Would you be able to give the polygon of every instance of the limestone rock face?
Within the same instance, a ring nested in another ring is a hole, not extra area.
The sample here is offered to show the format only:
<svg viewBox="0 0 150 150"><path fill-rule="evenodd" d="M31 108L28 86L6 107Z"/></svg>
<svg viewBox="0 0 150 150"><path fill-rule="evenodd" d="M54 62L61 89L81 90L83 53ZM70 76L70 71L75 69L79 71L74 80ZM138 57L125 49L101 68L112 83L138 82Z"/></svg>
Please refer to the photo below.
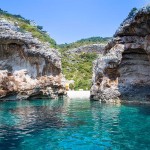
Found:
<svg viewBox="0 0 150 150"><path fill-rule="evenodd" d="M29 98L34 95L47 95L50 97L55 97L58 93L59 89L63 89L63 85L61 83L62 76L61 71L61 61L59 53L55 49L51 49L49 44L40 42L39 40L35 38L28 32L24 32L17 26L13 23L5 20L0 20L0 98L4 97L8 95L16 93L18 99L24 99ZM53 88L50 90L47 88ZM56 92L54 92L54 88Z"/></svg>
<svg viewBox="0 0 150 150"><path fill-rule="evenodd" d="M150 99L150 41L150 7L140 9L134 16L133 16L124 21L116 32L113 39L106 45L105 49L105 53L103 57L99 57L94 63L93 72L93 85L91 89L91 99L100 100L104 102L115 101L116 97L123 101L149 101Z"/></svg>
<svg viewBox="0 0 150 150"><path fill-rule="evenodd" d="M90 45L80 46L80 47L69 50L68 53L72 53L70 54L74 53L78 54L79 53L84 53L82 52L87 53L92 53L103 54L104 50L104 46L105 48L106 44L92 44Z"/></svg>

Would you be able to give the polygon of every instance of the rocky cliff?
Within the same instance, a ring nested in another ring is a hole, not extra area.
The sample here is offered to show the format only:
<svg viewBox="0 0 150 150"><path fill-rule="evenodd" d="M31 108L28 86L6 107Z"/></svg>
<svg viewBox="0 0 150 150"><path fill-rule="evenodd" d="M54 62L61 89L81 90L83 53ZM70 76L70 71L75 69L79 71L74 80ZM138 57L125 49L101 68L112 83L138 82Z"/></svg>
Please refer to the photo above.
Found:
<svg viewBox="0 0 150 150"><path fill-rule="evenodd" d="M104 46L105 48L106 44L89 44L91 45L87 45L81 46L77 48L72 49L67 51L67 53L74 54L86 53L90 53L103 54L104 50Z"/></svg>
<svg viewBox="0 0 150 150"><path fill-rule="evenodd" d="M0 98L13 94L17 95L16 99L26 99L35 96L43 95L48 96L52 98L56 97L59 94L63 94L63 87L61 83L62 76L61 73L61 60L59 54L55 49L51 49L49 44L41 42L36 38L33 37L31 33L24 31L18 26L16 22L15 23L8 21L2 18L0 21Z"/></svg>
<svg viewBox="0 0 150 150"><path fill-rule="evenodd" d="M136 12L131 16L130 16L124 21L116 32L113 39L109 42L105 48L105 53L103 57L100 57L95 61L93 71L93 85L91 89L91 99L100 100L104 102L114 101L119 98L123 102L143 102L147 103L150 99L150 41L150 7L146 7Z"/></svg>

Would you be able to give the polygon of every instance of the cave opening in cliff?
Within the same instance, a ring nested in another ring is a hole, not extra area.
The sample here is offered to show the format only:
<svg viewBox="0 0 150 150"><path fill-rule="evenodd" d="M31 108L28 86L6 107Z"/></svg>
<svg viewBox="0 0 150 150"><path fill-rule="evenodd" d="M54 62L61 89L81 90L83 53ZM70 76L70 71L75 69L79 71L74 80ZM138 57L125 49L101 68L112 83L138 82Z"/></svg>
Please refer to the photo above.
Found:
<svg viewBox="0 0 150 150"><path fill-rule="evenodd" d="M122 60L119 66L119 68L118 70L120 74L118 84L118 89L121 94L120 98L123 100L137 100L141 101L145 99L149 101L150 99L150 62L149 57L145 50L143 49L130 49L132 48L125 50L122 55Z"/></svg>
<svg viewBox="0 0 150 150"><path fill-rule="evenodd" d="M147 54L145 50L143 49L126 49L122 55L122 60L120 65L119 66L119 71L120 75L119 79L119 83L123 85L141 85L145 84L146 85L150 85L150 62Z"/></svg>

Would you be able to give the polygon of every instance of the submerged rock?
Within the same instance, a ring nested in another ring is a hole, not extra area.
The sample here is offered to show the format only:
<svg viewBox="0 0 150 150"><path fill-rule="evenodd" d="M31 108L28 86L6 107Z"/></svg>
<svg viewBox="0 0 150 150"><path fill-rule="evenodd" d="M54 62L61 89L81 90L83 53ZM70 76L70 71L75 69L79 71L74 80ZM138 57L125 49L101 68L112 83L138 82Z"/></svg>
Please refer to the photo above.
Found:
<svg viewBox="0 0 150 150"><path fill-rule="evenodd" d="M61 61L59 53L54 49L52 49L48 43L44 43L33 37L30 33L26 32L22 32L22 31L16 24L3 19L1 19L0 22L0 98L5 97L8 95L15 94L17 99L27 99L34 96L44 95L49 97L54 98L58 96L58 94L64 94L64 87L62 83L62 79L63 77L61 73Z"/></svg>
<svg viewBox="0 0 150 150"><path fill-rule="evenodd" d="M103 57L100 57L95 61L93 69L93 85L91 89L91 99L98 100L105 102L115 101L115 99L120 99L123 101L133 101L131 100L149 101L150 85L150 11L149 6L140 10L131 17L124 21L116 32L113 39L106 45L105 49L105 53Z"/></svg>

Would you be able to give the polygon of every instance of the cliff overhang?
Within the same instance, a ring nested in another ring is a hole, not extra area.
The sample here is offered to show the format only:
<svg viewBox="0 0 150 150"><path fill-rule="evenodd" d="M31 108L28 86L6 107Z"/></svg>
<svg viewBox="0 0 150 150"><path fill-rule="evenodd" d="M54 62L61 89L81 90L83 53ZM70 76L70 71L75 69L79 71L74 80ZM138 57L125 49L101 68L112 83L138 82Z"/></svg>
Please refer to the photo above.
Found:
<svg viewBox="0 0 150 150"><path fill-rule="evenodd" d="M64 93L64 88L62 82L63 77L61 73L61 62L60 55L57 50L50 48L49 43L44 43L33 37L31 33L27 32L23 32L15 23L8 21L2 18L0 21L0 98L6 97L10 95L16 95L15 99L27 99L36 96L36 97L41 96L46 96L50 98L54 98Z"/></svg>
<svg viewBox="0 0 150 150"><path fill-rule="evenodd" d="M116 100L127 101L140 101L146 102L150 101L150 94L149 96L150 90L150 7L145 7L140 10L133 16L124 21L116 32L113 39L107 44L105 48L105 52L104 56L97 59L94 64L93 71L93 85L91 89L91 99L97 100L101 100L103 102L115 102Z"/></svg>

